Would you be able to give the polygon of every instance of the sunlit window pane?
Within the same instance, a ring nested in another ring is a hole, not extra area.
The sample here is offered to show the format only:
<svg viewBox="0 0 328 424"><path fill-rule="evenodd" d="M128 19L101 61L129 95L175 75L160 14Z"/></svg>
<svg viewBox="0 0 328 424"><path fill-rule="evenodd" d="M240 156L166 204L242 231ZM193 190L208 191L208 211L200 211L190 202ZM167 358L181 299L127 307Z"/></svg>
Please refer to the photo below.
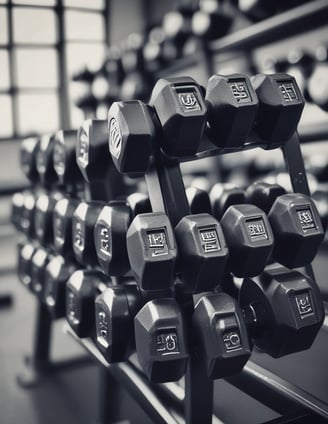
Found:
<svg viewBox="0 0 328 424"><path fill-rule="evenodd" d="M94 70L99 69L104 60L105 56L105 44L91 44L69 43L67 46L67 58L66 56L67 63L68 77L70 78L74 72L80 71L87 66L90 69Z"/></svg>
<svg viewBox="0 0 328 424"><path fill-rule="evenodd" d="M104 9L104 0L64 0L64 5L67 6L83 8L88 8L98 10Z"/></svg>
<svg viewBox="0 0 328 424"><path fill-rule="evenodd" d="M58 71L56 50L52 49L33 49L21 48L16 50L16 56L18 84L19 87L58 87Z"/></svg>
<svg viewBox="0 0 328 424"><path fill-rule="evenodd" d="M1 118L0 133L0 137L11 137L13 133L13 126L11 97L7 95L0 95L0 114Z"/></svg>
<svg viewBox="0 0 328 424"><path fill-rule="evenodd" d="M56 0L12 0L13 3L16 4L32 5L51 6L55 6L56 2Z"/></svg>
<svg viewBox="0 0 328 424"><path fill-rule="evenodd" d="M7 16L7 11L5 8L1 7L0 10L0 44L4 44L8 43L8 28L7 21L8 23Z"/></svg>
<svg viewBox="0 0 328 424"><path fill-rule="evenodd" d="M0 88L3 89L8 89L10 84L9 69L9 58L8 51L1 48L0 53Z"/></svg>
<svg viewBox="0 0 328 424"><path fill-rule="evenodd" d="M90 13L75 11L65 11L65 23L66 35L68 40L89 40L100 41L104 40L105 31L104 28L104 19L100 14L96 13Z"/></svg>
<svg viewBox="0 0 328 424"><path fill-rule="evenodd" d="M45 94L47 95L39 94L20 94L18 97L19 129L19 133L22 135L32 132L39 132L41 133L54 131L59 128L58 105L58 96L55 94Z"/></svg>
<svg viewBox="0 0 328 424"><path fill-rule="evenodd" d="M14 22L14 41L22 43L33 43L44 44L55 43L57 39L56 29L56 19L55 14L52 10L21 8L14 8L13 14Z"/></svg>

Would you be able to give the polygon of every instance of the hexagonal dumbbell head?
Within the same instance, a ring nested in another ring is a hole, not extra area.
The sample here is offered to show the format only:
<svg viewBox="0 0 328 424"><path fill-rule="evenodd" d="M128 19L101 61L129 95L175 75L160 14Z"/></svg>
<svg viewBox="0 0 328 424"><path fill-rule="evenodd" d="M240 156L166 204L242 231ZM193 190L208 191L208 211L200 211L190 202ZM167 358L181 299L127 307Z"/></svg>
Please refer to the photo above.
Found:
<svg viewBox="0 0 328 424"><path fill-rule="evenodd" d="M90 182L93 180L97 181L106 179L111 165L111 158L108 152L108 125L107 120L90 119L83 122L83 124L78 131L76 149L76 161L85 180L85 181Z"/></svg>
<svg viewBox="0 0 328 424"><path fill-rule="evenodd" d="M208 376L213 379L227 377L240 372L249 358L251 353L247 329L244 320L242 312L236 301L230 296L224 293L213 293L201 297L195 306L192 321L194 333L194 340L199 351Z"/></svg>
<svg viewBox="0 0 328 424"><path fill-rule="evenodd" d="M213 290L220 282L225 273L228 256L228 250L221 226L217 220L208 214L198 214L184 217L178 224L175 229L175 233L178 247L179 257L179 270L186 290L195 293Z"/></svg>
<svg viewBox="0 0 328 424"><path fill-rule="evenodd" d="M50 186L58 182L57 175L54 169L53 162L53 154L54 140L54 136L46 135L48 136L42 136L40 140L38 148L36 154L36 167L42 184L46 186Z"/></svg>
<svg viewBox="0 0 328 424"><path fill-rule="evenodd" d="M152 146L156 137L156 131L154 122L155 118L150 108L140 101L134 100L123 102L114 102L109 110L108 115L109 150L111 154L113 162L120 173L127 174L143 174L148 170L149 166L150 156L152 152Z"/></svg>
<svg viewBox="0 0 328 424"><path fill-rule="evenodd" d="M24 196L23 192L18 192L14 193L11 199L11 213L10 220L16 229L16 230L21 231L22 228L21 225L22 214L24 205Z"/></svg>
<svg viewBox="0 0 328 424"><path fill-rule="evenodd" d="M88 203L83 201L78 205L73 214L72 225L72 237L74 254L77 262L84 266L87 265L94 265L98 264L98 261L96 253L96 248L94 242L94 227L97 221L97 219L104 205L100 202L92 202Z"/></svg>
<svg viewBox="0 0 328 424"><path fill-rule="evenodd" d="M271 208L277 197L286 194L286 190L281 186L277 184L269 184L263 181L259 181L252 184L247 188L246 193L246 201L257 206L261 209L268 214Z"/></svg>
<svg viewBox="0 0 328 424"><path fill-rule="evenodd" d="M240 288L239 303L242 308L252 306L254 310L262 311L256 315L260 326L260 331L256 337L255 344L264 351L274 357L280 357L292 353L308 349L312 344L323 322L324 316L324 310L319 290L316 285L309 277L297 272L281 267L275 269L271 267L258 277L245 279Z"/></svg>
<svg viewBox="0 0 328 424"><path fill-rule="evenodd" d="M312 262L317 252L324 237L324 232L319 214L315 205L311 198L305 195L290 193L278 197L272 207L268 216L274 234L275 240L274 256L277 261L290 268L295 268L304 266Z"/></svg>
<svg viewBox="0 0 328 424"><path fill-rule="evenodd" d="M211 213L211 205L209 196L207 192L206 191L199 188L190 186L186 190L186 194L190 208L192 214L207 213Z"/></svg>
<svg viewBox="0 0 328 424"><path fill-rule="evenodd" d="M76 270L71 276L67 282L66 287L66 319L71 327L79 337L95 337L95 298L101 291L105 290L110 281L104 274L98 271L90 270Z"/></svg>
<svg viewBox="0 0 328 424"><path fill-rule="evenodd" d="M36 161L37 151L39 147L40 139L37 137L31 137L23 140L21 144L20 151L20 164L23 171L28 180L36 184L39 180L39 174L36 165Z"/></svg>
<svg viewBox="0 0 328 424"><path fill-rule="evenodd" d="M246 75L240 74L234 74L226 76L215 74L209 79L206 91L206 102L208 109L208 120L210 128L210 138L213 143L219 147L241 147L244 143L252 128L255 120L258 106L258 99L249 79Z"/></svg>
<svg viewBox="0 0 328 424"><path fill-rule="evenodd" d="M94 243L99 263L102 269L106 275L115 276L122 276L128 272L130 267L126 244L126 235L131 219L131 214L128 205L123 201L111 201L108 205L104 206L99 214L94 227Z"/></svg>
<svg viewBox="0 0 328 424"><path fill-rule="evenodd" d="M175 381L179 380L185 373L188 359L188 355L184 324L183 318L179 307L176 301L171 298L163 298L150 301L139 311L134 320L136 348L139 363L143 369L150 381L156 383Z"/></svg>
<svg viewBox="0 0 328 424"><path fill-rule="evenodd" d="M131 213L131 217L135 218L134 217L139 214L146 213L150 213L152 210L150 202L149 197L142 193L136 192L131 194L126 197L126 201L130 209Z"/></svg>
<svg viewBox="0 0 328 424"><path fill-rule="evenodd" d="M44 300L45 273L45 270L47 265L52 258L52 254L48 250L43 247L38 247L35 251L32 257L31 268L31 282L30 286L31 290L40 300Z"/></svg>
<svg viewBox="0 0 328 424"><path fill-rule="evenodd" d="M62 196L59 192L55 192L50 194L42 193L38 196L36 202L35 206L34 219L34 224L36 236L38 240L41 244L48 245L53 244L53 216L54 208L57 202Z"/></svg>
<svg viewBox="0 0 328 424"><path fill-rule="evenodd" d="M132 351L135 346L134 333L134 317L136 314L141 300L137 284L133 283L122 286L115 286L107 288L104 292L97 297L95 303L96 337L96 341L99 348L108 362L119 362L127 360Z"/></svg>
<svg viewBox="0 0 328 424"><path fill-rule="evenodd" d="M235 186L231 184L227 184L217 183L212 188L209 195L212 207L212 211L213 215L216 219L220 220L227 209L232 205L237 204L241 204L245 203L245 194L244 190Z"/></svg>
<svg viewBox="0 0 328 424"><path fill-rule="evenodd" d="M36 202L36 198L33 192L29 191L24 191L23 194L24 198L23 207L21 211L20 225L20 229L27 237L31 238L35 237L36 231L35 224Z"/></svg>
<svg viewBox="0 0 328 424"><path fill-rule="evenodd" d="M63 185L69 185L79 183L81 183L82 179L82 175L76 161L76 154L77 134L77 130L62 130L57 132L54 137L53 158L54 167L59 183Z"/></svg>
<svg viewBox="0 0 328 424"><path fill-rule="evenodd" d="M296 130L304 107L304 100L301 92L299 89L295 79L291 76L286 74L277 74L269 75L259 74L252 77L251 81L259 100L259 107L256 121L255 130L258 134L268 145L268 147L278 147L284 144L293 134Z"/></svg>
<svg viewBox="0 0 328 424"><path fill-rule="evenodd" d="M131 269L140 287L145 290L158 290L171 288L174 278L174 271L177 254L176 243L172 227L167 215L159 212L157 213L140 214L136 216L129 227L127 234L127 248Z"/></svg>
<svg viewBox="0 0 328 424"><path fill-rule="evenodd" d="M76 199L65 196L57 201L54 208L53 215L53 229L54 247L57 252L65 256L65 257L73 255L72 225L73 216L74 212L80 202Z"/></svg>
<svg viewBox="0 0 328 424"><path fill-rule="evenodd" d="M36 247L33 243L27 242L23 242L18 245L18 261L17 270L19 281L26 287L30 289L31 284L32 280L31 271L32 259L34 252L35 254Z"/></svg>
<svg viewBox="0 0 328 424"><path fill-rule="evenodd" d="M222 227L228 246L230 255L229 264L231 272L238 277L258 275L263 271L270 258L273 248L274 242L273 235L269 221L265 213L256 206L247 204L237 205L229 207L223 216L221 222Z"/></svg>
<svg viewBox="0 0 328 424"><path fill-rule="evenodd" d="M206 124L206 116L207 112L203 94L203 89L197 84L195 80L189 77L177 77L175 78L160 79L154 87L151 95L150 104L154 107L162 128L162 134L161 145L163 150L170 156L185 156L192 155L196 153L202 137Z"/></svg>
<svg viewBox="0 0 328 424"><path fill-rule="evenodd" d="M72 262L66 261L61 255L55 255L49 262L46 267L45 272L44 297L44 301L52 317L55 319L61 318L65 316L65 302L66 282L77 268Z"/></svg>

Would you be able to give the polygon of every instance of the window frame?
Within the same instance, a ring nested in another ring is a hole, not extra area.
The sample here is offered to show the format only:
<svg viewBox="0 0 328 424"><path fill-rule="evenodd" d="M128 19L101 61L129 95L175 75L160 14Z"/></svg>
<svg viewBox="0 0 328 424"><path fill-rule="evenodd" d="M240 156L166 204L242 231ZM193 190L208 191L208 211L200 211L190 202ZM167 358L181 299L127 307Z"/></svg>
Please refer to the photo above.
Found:
<svg viewBox="0 0 328 424"><path fill-rule="evenodd" d="M12 124L13 132L10 137L0 136L0 141L19 140L33 134L20 134L19 127L19 113L18 102L19 94L28 93L35 94L50 93L55 94L58 98L58 119L60 128L71 128L71 108L69 90L70 84L66 60L66 46L73 41L66 38L65 23L65 11L76 11L86 13L93 13L101 16L104 21L104 25L105 31L103 40L73 40L81 44L88 43L101 44L103 43L105 47L109 47L109 33L107 24L109 19L109 1L105 0L103 9L74 6L66 6L64 0L55 0L55 5L39 5L19 3L19 1L8 0L5 4L0 3L0 8L6 9L7 15L7 28L8 34L6 43L0 45L1 49L8 51L9 79L9 88L0 88L0 95L11 95L12 119ZM37 48L54 49L56 53L56 58L58 69L58 87L19 87L18 83L17 66L15 55L15 51L20 47L31 49ZM14 41L14 30L13 13L16 8L41 9L51 10L55 13L57 24L57 42L41 44L35 43L20 43Z"/></svg>

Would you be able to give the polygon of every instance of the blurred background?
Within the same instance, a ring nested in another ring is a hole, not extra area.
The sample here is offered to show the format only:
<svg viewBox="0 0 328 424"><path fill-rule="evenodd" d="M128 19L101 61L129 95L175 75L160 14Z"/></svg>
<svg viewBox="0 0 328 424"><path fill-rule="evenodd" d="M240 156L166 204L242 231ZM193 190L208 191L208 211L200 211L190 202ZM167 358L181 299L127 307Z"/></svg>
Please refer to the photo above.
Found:
<svg viewBox="0 0 328 424"><path fill-rule="evenodd" d="M57 381L70 399L64 406L57 391L49 383L46 392L22 393L15 386L14 379L24 351L29 348L32 331L33 303L18 285L15 275L15 234L10 222L10 200L13 193L29 185L19 166L19 143L25 137L53 132L59 129L78 128L87 117L106 118L109 107L114 100L142 99L147 102L154 83L161 77L189 75L205 86L212 73L227 74L241 72L250 76L262 72L286 72L294 75L307 101L299 128L300 137L311 189L326 227L328 217L328 0L305 1L301 0L138 0L0 0L0 292L15 293L15 308L0 310L0 370L0 410L5 412L1 423L16 423L56 422L45 410L51 393L62 422L90 422L95 402L85 390L86 382L94 383L90 368L76 374L70 379ZM281 152L256 150L188 163L182 166L185 181L207 190L218 181L231 183L244 188L257 178L290 187ZM304 388L322 400L328 403L328 386L327 365L322 356L327 347L326 339L321 338L310 352L299 353L292 362L285 358L274 362L262 354L261 363ZM224 400L217 395L218 416L225 422L260 422L277 417L274 412L223 382L219 382L216 390L226 393ZM326 243L315 263L315 270L324 299L328 299ZM57 347L59 355L77 351L75 346L65 339ZM21 403L20 412L7 404L14 400ZM236 397L241 407L237 412L233 407ZM136 422L145 422L146 418L141 415Z"/></svg>

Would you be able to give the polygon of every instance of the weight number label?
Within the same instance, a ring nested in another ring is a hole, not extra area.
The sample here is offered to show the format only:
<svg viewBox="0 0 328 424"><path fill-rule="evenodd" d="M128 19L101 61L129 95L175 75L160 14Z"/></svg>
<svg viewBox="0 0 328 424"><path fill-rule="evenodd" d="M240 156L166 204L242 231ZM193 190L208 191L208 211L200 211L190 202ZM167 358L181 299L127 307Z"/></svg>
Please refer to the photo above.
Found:
<svg viewBox="0 0 328 424"><path fill-rule="evenodd" d="M182 93L178 93L178 96L180 104L185 112L187 112L201 110L201 108L196 96L195 93L191 92L180 92Z"/></svg>
<svg viewBox="0 0 328 424"><path fill-rule="evenodd" d="M250 103L252 100L247 87L246 81L232 81L228 83L232 92L234 98L237 102L238 103Z"/></svg>
<svg viewBox="0 0 328 424"><path fill-rule="evenodd" d="M179 349L178 338L176 331L172 330L170 331L161 331L157 333L156 338L156 352L163 356L180 353Z"/></svg>
<svg viewBox="0 0 328 424"><path fill-rule="evenodd" d="M147 234L147 247L150 251L152 257L155 257L168 254L168 248L165 230L164 229L161 229L153 231L148 231Z"/></svg>
<svg viewBox="0 0 328 424"><path fill-rule="evenodd" d="M216 252L214 251L219 251L222 249L221 248L217 233L215 229L216 228L208 228L206 229L199 229L199 236L202 248L205 253Z"/></svg>
<svg viewBox="0 0 328 424"><path fill-rule="evenodd" d="M119 125L116 119L112 118L109 125L109 146L111 154L117 159L118 159L121 153L122 143L122 137Z"/></svg>
<svg viewBox="0 0 328 424"><path fill-rule="evenodd" d="M264 240L268 239L268 237L264 222L262 218L254 218L256 219L252 219L246 220L246 225L248 233L252 242L254 242L260 240Z"/></svg>
<svg viewBox="0 0 328 424"><path fill-rule="evenodd" d="M298 101L299 99L296 91L293 82L289 81L278 81L277 83L280 91L284 100L286 103L290 103Z"/></svg>
<svg viewBox="0 0 328 424"><path fill-rule="evenodd" d="M299 314L301 319L307 318L308 317L314 315L314 312L312 304L311 297L309 292L302 292L304 293L297 294L295 295L295 299L298 311Z"/></svg>
<svg viewBox="0 0 328 424"><path fill-rule="evenodd" d="M309 229L311 229L316 228L316 227L312 212L309 206L308 208L305 208L297 210L297 215L303 232L305 232Z"/></svg>

